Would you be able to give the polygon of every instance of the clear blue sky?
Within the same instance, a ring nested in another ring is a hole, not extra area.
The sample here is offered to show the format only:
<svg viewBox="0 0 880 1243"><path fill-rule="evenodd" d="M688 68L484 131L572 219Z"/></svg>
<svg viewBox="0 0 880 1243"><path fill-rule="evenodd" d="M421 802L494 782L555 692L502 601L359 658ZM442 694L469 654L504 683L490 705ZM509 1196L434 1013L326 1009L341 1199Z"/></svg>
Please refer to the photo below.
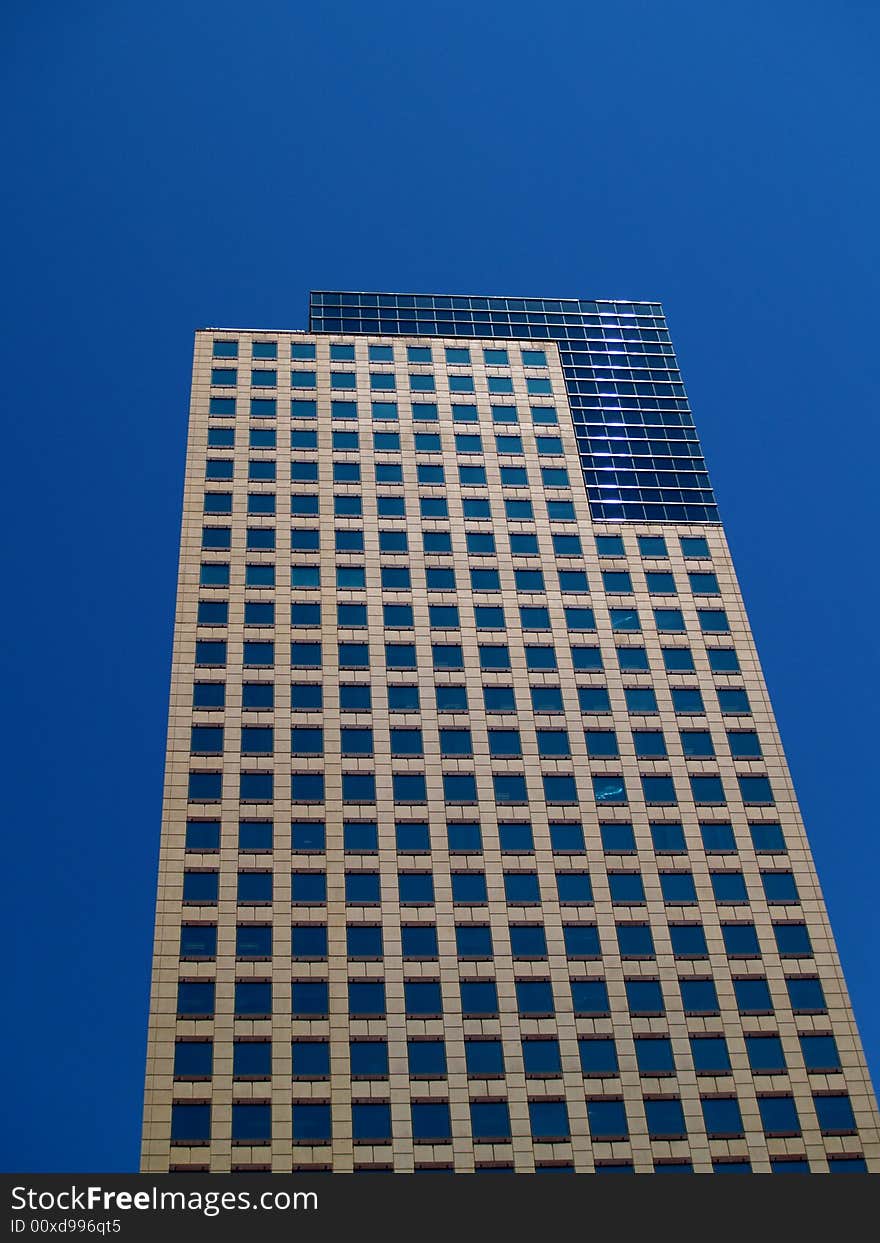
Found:
<svg viewBox="0 0 880 1243"><path fill-rule="evenodd" d="M667 311L795 778L874 1077L880 1070L877 779L877 426L875 381L878 286L877 54L880 12L873 0L743 2L566 0L543 6L508 0L282 2L9 0L0 18L4 273L5 534L5 823L6 1016L3 1031L5 1169L131 1171L137 1160L168 680L192 335L198 325L304 328L309 287L661 299Z"/></svg>

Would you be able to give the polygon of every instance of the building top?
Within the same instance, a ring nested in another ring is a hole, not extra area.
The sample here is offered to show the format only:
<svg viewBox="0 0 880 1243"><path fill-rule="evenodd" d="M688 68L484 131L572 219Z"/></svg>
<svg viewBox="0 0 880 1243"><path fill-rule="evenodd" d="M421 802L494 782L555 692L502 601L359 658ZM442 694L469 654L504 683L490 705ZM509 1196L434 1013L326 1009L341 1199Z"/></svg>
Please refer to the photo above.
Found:
<svg viewBox="0 0 880 1243"><path fill-rule="evenodd" d="M531 339L550 339L558 343L592 516L597 521L719 522L719 514L661 305L651 302L337 291L313 291L310 297L309 329L317 333Z"/></svg>

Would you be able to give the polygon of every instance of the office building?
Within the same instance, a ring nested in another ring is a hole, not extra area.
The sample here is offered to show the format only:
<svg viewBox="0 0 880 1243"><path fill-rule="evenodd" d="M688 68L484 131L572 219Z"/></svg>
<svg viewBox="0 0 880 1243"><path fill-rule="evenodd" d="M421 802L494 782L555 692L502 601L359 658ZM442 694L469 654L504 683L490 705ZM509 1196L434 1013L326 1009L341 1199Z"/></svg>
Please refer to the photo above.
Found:
<svg viewBox="0 0 880 1243"><path fill-rule="evenodd" d="M325 293L313 294L309 331L203 330L196 333L172 678L143 1148L144 1171L767 1172L880 1170L876 1105L788 768L662 310L659 304Z"/></svg>

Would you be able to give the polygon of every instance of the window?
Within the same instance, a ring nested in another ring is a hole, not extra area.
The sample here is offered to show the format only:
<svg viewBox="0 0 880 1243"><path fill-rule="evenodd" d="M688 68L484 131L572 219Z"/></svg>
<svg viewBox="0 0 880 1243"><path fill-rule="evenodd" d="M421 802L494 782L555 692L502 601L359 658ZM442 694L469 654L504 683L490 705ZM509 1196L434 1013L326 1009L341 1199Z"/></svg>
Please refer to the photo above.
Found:
<svg viewBox="0 0 880 1243"><path fill-rule="evenodd" d="M200 568L200 586L229 586L229 563L203 563Z"/></svg>
<svg viewBox="0 0 880 1243"><path fill-rule="evenodd" d="M234 1009L237 1016L270 1016L272 1011L271 983L267 981L236 981L235 986Z"/></svg>
<svg viewBox="0 0 880 1243"><path fill-rule="evenodd" d="M487 899L487 893L485 876L484 872L470 871L452 873L452 894L454 903L465 904L484 904Z"/></svg>
<svg viewBox="0 0 880 1243"><path fill-rule="evenodd" d="M392 1136L390 1107L387 1103L373 1102L352 1102L352 1137L355 1142L379 1142L390 1141Z"/></svg>
<svg viewBox="0 0 880 1243"><path fill-rule="evenodd" d="M478 605L473 608L477 629L505 629L505 620L503 608L499 606L482 606ZM435 622L434 617L442 613L447 615L447 624L458 626L458 609L431 609L430 611L432 625L440 625L439 621Z"/></svg>
<svg viewBox="0 0 880 1243"><path fill-rule="evenodd" d="M708 948L704 930L702 925L694 923L692 924L670 924L669 928L674 958L680 959L689 959L704 958L708 956ZM696 901L695 897L690 901Z"/></svg>
<svg viewBox="0 0 880 1243"><path fill-rule="evenodd" d="M291 882L292 903L303 905L322 905L326 900L326 874L322 871L293 871ZM245 874L240 874L239 882L241 888L241 882Z"/></svg>
<svg viewBox="0 0 880 1243"><path fill-rule="evenodd" d="M773 925L773 929L778 951L782 957L808 957L812 955L812 947L808 931L805 924L792 922L790 923L777 923Z"/></svg>
<svg viewBox="0 0 880 1243"><path fill-rule="evenodd" d="M463 669L463 652L460 644L432 644L432 651L433 668L438 669ZM509 657L508 664L486 665L483 658L483 653L488 649L480 648L481 660L481 667L509 667ZM504 653L508 649L498 649Z"/></svg>
<svg viewBox="0 0 880 1243"><path fill-rule="evenodd" d="M679 981L680 990L684 1009L686 1014L716 1014L719 1008L716 988L713 979L704 979L686 978Z"/></svg>
<svg viewBox="0 0 880 1243"><path fill-rule="evenodd" d="M210 1141L211 1133L211 1104L181 1103L173 1103L171 1111L171 1141L186 1144L197 1144Z"/></svg>
<svg viewBox="0 0 880 1243"><path fill-rule="evenodd" d="M474 1077L503 1075L504 1071L503 1048L500 1040L489 1040L471 1039L465 1041L466 1064L468 1075Z"/></svg>
<svg viewBox="0 0 880 1243"><path fill-rule="evenodd" d="M645 1099L645 1110L649 1136L653 1139L674 1139L686 1137L686 1129L683 1111L680 1100L676 1098L666 1098L664 1099Z"/></svg>
<svg viewBox="0 0 880 1243"><path fill-rule="evenodd" d="M602 571L603 584L606 592L613 593L631 593L633 589L630 574L624 571Z"/></svg>
<svg viewBox="0 0 880 1243"><path fill-rule="evenodd" d="M593 896L590 878L587 872L564 871L557 873L556 879L559 900L561 904L592 904Z"/></svg>
<svg viewBox="0 0 880 1243"><path fill-rule="evenodd" d="M794 877L790 872L777 871L779 872L761 872L761 879L767 903L793 904L799 902L799 895Z"/></svg>
<svg viewBox="0 0 880 1243"><path fill-rule="evenodd" d="M702 1036L690 1038L691 1053L696 1073L719 1074L727 1072L732 1068L726 1040L723 1036Z"/></svg>
<svg viewBox="0 0 880 1243"><path fill-rule="evenodd" d="M246 586L263 587L275 587L275 565L250 564L246 566L246 575L245 580Z"/></svg>
<svg viewBox="0 0 880 1243"><path fill-rule="evenodd" d="M558 1041L554 1039L523 1039L522 1044L523 1060L526 1074L542 1077L560 1075L562 1071L561 1055Z"/></svg>
<svg viewBox="0 0 880 1243"><path fill-rule="evenodd" d="M361 728L343 727L340 732L341 751L343 755L373 755L373 730L368 728ZM293 731L302 734L309 731Z"/></svg>
<svg viewBox="0 0 880 1243"><path fill-rule="evenodd" d="M322 686L318 683L294 683L291 687L291 706L293 710L320 710L323 704ZM273 706L270 684L246 684L243 690L243 707L254 708L258 707L269 708ZM268 702L256 702L260 699L267 696L268 691Z"/></svg>
<svg viewBox="0 0 880 1243"><path fill-rule="evenodd" d="M683 613L677 609L653 609L655 624L660 633L683 633L685 629Z"/></svg>
<svg viewBox="0 0 880 1243"><path fill-rule="evenodd" d="M186 826L186 850L191 851L213 851L219 849L220 841L220 821L197 821L189 820Z"/></svg>
<svg viewBox="0 0 880 1243"><path fill-rule="evenodd" d="M423 960L436 958L438 954L438 945L436 927L432 925L412 925L403 927L401 931L403 957L407 959Z"/></svg>
<svg viewBox="0 0 880 1243"><path fill-rule="evenodd" d="M482 852L482 846L481 831L479 823L458 821L447 824L447 835L450 852Z"/></svg>
<svg viewBox="0 0 880 1243"><path fill-rule="evenodd" d="M214 871L204 872L186 871L183 878L183 902L189 904L216 904L218 896L218 873Z"/></svg>
<svg viewBox="0 0 880 1243"><path fill-rule="evenodd" d="M646 578L647 586L650 594L676 594L676 588L673 576L670 572L658 572L646 571Z"/></svg>
<svg viewBox="0 0 880 1243"><path fill-rule="evenodd" d="M348 988L348 1006L350 1015L362 1017L379 1016L386 1014L385 989L384 984L380 981L359 981L349 981Z"/></svg>
<svg viewBox="0 0 880 1243"><path fill-rule="evenodd" d="M712 758L716 754L711 734L708 730L683 730L680 734L680 738L684 755L688 757L699 758Z"/></svg>
<svg viewBox="0 0 880 1243"><path fill-rule="evenodd" d="M570 981L574 1011L577 1016L597 1016L609 1013L609 999L605 980L588 980L583 979Z"/></svg>
<svg viewBox="0 0 880 1243"><path fill-rule="evenodd" d="M534 846L531 823L524 821L517 821L507 822L501 821L498 826L500 844L503 852L522 853L532 853Z"/></svg>
<svg viewBox="0 0 880 1243"><path fill-rule="evenodd" d="M681 537L680 540L682 552L685 558L708 558L710 555L707 538L703 537Z"/></svg>
<svg viewBox="0 0 880 1243"><path fill-rule="evenodd" d="M498 1011L497 988L494 980L462 980L460 984L460 994L462 1011L463 1015L470 1017L497 1015Z"/></svg>
<svg viewBox="0 0 880 1243"><path fill-rule="evenodd" d="M654 759L667 757L667 750L664 736L661 730L633 730L633 738L636 756L640 758L649 758Z"/></svg>
<svg viewBox="0 0 880 1243"><path fill-rule="evenodd" d="M628 1127L624 1102L620 1100L608 1099L587 1100L588 1119L591 1136L596 1140L626 1139L628 1135Z"/></svg>
<svg viewBox="0 0 880 1243"><path fill-rule="evenodd" d="M707 804L716 803L720 804L725 802L725 794L721 778L714 776L691 776L689 780L693 797L696 802Z"/></svg>
<svg viewBox="0 0 880 1243"><path fill-rule="evenodd" d="M181 929L179 950L181 958L216 958L217 932L216 925L205 926L183 925Z"/></svg>
<svg viewBox="0 0 880 1243"><path fill-rule="evenodd" d="M417 685L397 685L387 686L389 711L417 711L419 707L419 689Z"/></svg>
<svg viewBox="0 0 880 1243"><path fill-rule="evenodd" d="M844 1094L815 1094L812 1099L818 1118L820 1128L823 1134L839 1134L854 1133L856 1129L856 1124L852 1107L849 1096Z"/></svg>
<svg viewBox="0 0 880 1243"><path fill-rule="evenodd" d="M213 1043L209 1041L177 1041L175 1045L174 1077L181 1079L202 1079L211 1077L213 1066Z"/></svg>
<svg viewBox="0 0 880 1243"><path fill-rule="evenodd" d="M331 1121L331 1105L324 1103L306 1102L294 1102L292 1112L292 1136L295 1141L309 1141L313 1143L329 1142L332 1136Z"/></svg>
<svg viewBox="0 0 880 1243"><path fill-rule="evenodd" d="M557 713L563 711L563 704L561 688L556 686L532 686L529 690L533 709L537 712Z"/></svg>
<svg viewBox="0 0 880 1243"><path fill-rule="evenodd" d="M492 1141L503 1142L510 1139L511 1132L508 1102L503 1101L471 1101L470 1108L471 1129L474 1140L480 1142Z"/></svg>
<svg viewBox="0 0 880 1243"><path fill-rule="evenodd" d="M434 895L433 874L428 871L411 871L400 873L398 877L399 898L401 903L412 905L431 905L434 901Z"/></svg>
<svg viewBox="0 0 880 1243"><path fill-rule="evenodd" d="M624 693L627 710L631 713L651 714L658 711L655 691L649 687L630 687L625 689Z"/></svg>
<svg viewBox="0 0 880 1243"><path fill-rule="evenodd" d="M451 1139L451 1126L448 1102L413 1103L411 1104L411 1118L413 1139L417 1141L432 1141L439 1142Z"/></svg>
<svg viewBox="0 0 880 1243"><path fill-rule="evenodd" d="M741 1135L743 1131L742 1119L738 1101L735 1097L711 1097L701 1099L701 1103L705 1127L710 1138L717 1138L737 1136Z"/></svg>
<svg viewBox="0 0 880 1243"><path fill-rule="evenodd" d="M625 556L625 549L622 536L618 535L598 535L596 538L597 551L600 556L609 557Z"/></svg>
<svg viewBox="0 0 880 1243"><path fill-rule="evenodd" d="M325 848L325 832L324 823L317 821L293 821L291 827L292 851L297 852L323 852ZM271 825L269 825L270 832L269 837L269 844L271 844Z"/></svg>
<svg viewBox="0 0 880 1243"><path fill-rule="evenodd" d="M666 1074L675 1072L675 1065L671 1041L667 1038L638 1038L634 1041L638 1068L641 1074ZM664 1132L661 1127L656 1133L648 1122L652 1136L660 1133L671 1134L680 1133L672 1127ZM680 1132L684 1133L683 1121Z"/></svg>
<svg viewBox="0 0 880 1243"><path fill-rule="evenodd" d="M742 799L746 803L770 803L774 801L772 789L768 778L756 776L739 776L737 779Z"/></svg>
<svg viewBox="0 0 880 1243"><path fill-rule="evenodd" d="M592 781L594 798L599 803L626 803L628 799L624 780L622 776L593 776Z"/></svg>
<svg viewBox="0 0 880 1243"><path fill-rule="evenodd" d="M295 981L292 984L292 1014L297 1017L305 1018L326 1016L328 1012L328 985L326 981L312 980Z"/></svg>
<svg viewBox="0 0 880 1243"><path fill-rule="evenodd" d="M725 610L715 609L697 609L698 624L703 632L729 632L730 628Z"/></svg>
<svg viewBox="0 0 880 1243"><path fill-rule="evenodd" d="M708 654L710 669L714 672L740 672L740 667L735 649L719 648L709 648Z"/></svg>
<svg viewBox="0 0 880 1243"><path fill-rule="evenodd" d="M446 1076L446 1061L445 1046L443 1040L410 1040L407 1042L409 1075L415 1077L422 1077L441 1078Z"/></svg>
<svg viewBox="0 0 880 1243"><path fill-rule="evenodd" d="M732 688L730 689L718 689L718 695L719 705L723 714L750 714L751 710L747 694L744 689Z"/></svg>
<svg viewBox="0 0 880 1243"><path fill-rule="evenodd" d="M627 958L649 958L654 956L653 938L649 926L644 924L617 924L617 938L621 956ZM641 902L643 899L623 899L624 902L630 901Z"/></svg>
<svg viewBox="0 0 880 1243"><path fill-rule="evenodd" d="M504 883L505 897L508 904L516 903L529 904L540 902L540 891L537 874L533 872L504 872Z"/></svg>
<svg viewBox="0 0 880 1243"><path fill-rule="evenodd" d="M551 844L554 854L576 854L584 849L584 829L570 820L552 820L549 824L549 834L551 834Z"/></svg>
<svg viewBox="0 0 880 1243"><path fill-rule="evenodd" d="M636 847L633 826L628 823L621 823L608 822L600 824L600 832L603 849L606 853L630 853L635 851Z"/></svg>
<svg viewBox="0 0 880 1243"><path fill-rule="evenodd" d="M468 756L472 755L472 746L470 729L440 729L440 738L441 754L445 756Z"/></svg>
<svg viewBox="0 0 880 1243"><path fill-rule="evenodd" d="M313 924L293 925L291 929L291 950L292 958L301 961L319 961L326 959L328 951L327 929L325 925Z"/></svg>
<svg viewBox="0 0 880 1243"><path fill-rule="evenodd" d="M745 1041L750 1069L756 1073L783 1073L788 1069L781 1042L778 1036L746 1036Z"/></svg>
<svg viewBox="0 0 880 1243"><path fill-rule="evenodd" d="M363 853L374 853L378 848L378 833L377 826L374 822L364 821L347 821L343 824L344 836L344 848L346 852Z"/></svg>
<svg viewBox="0 0 880 1243"><path fill-rule="evenodd" d="M701 691L696 688L672 688L671 693L673 708L677 714L701 714L705 711Z"/></svg>
<svg viewBox="0 0 880 1243"><path fill-rule="evenodd" d="M423 545L425 553L437 553L452 552L450 533L447 531L423 531ZM429 569L428 573L432 573Z"/></svg>
<svg viewBox="0 0 880 1243"><path fill-rule="evenodd" d="M784 836L781 827L778 823L763 822L761 823L750 823L749 828L755 852L786 853L786 846Z"/></svg>
<svg viewBox="0 0 880 1243"><path fill-rule="evenodd" d="M520 756L522 752L519 730L509 730L489 729L489 750L491 756Z"/></svg>
<svg viewBox="0 0 880 1243"><path fill-rule="evenodd" d="M516 980L515 985L518 1011L521 1016L552 1016L555 1012L554 1000L550 980Z"/></svg>
<svg viewBox="0 0 880 1243"><path fill-rule="evenodd" d="M512 687L504 686L483 686L483 692L484 704L487 712L493 713L504 712L512 712L516 710L515 695Z"/></svg>
<svg viewBox="0 0 880 1243"><path fill-rule="evenodd" d="M492 939L489 929L472 925L464 925L458 924L455 931L456 947L459 958L466 958L475 959L492 957Z"/></svg>
<svg viewBox="0 0 880 1243"><path fill-rule="evenodd" d="M656 980L644 979L632 979L624 981L628 1007L631 1015L661 1015L666 1012L660 983Z"/></svg>
<svg viewBox="0 0 880 1243"><path fill-rule="evenodd" d="M833 1035L801 1035L799 1039L802 1053L807 1070L812 1073L837 1071L841 1069L840 1055Z"/></svg>
<svg viewBox="0 0 880 1243"><path fill-rule="evenodd" d="M693 876L690 872L682 871L667 872L660 872L661 890L664 902L671 904L691 903L697 900L696 890Z"/></svg>
<svg viewBox="0 0 880 1243"><path fill-rule="evenodd" d="M722 923L721 928L725 950L729 957L742 958L760 957L760 947L755 926L750 923Z"/></svg>
<svg viewBox="0 0 880 1243"><path fill-rule="evenodd" d="M655 850L659 852L684 853L687 849L683 829L681 823L664 821L665 822L652 822L650 826L653 845Z"/></svg>
<svg viewBox="0 0 880 1243"><path fill-rule="evenodd" d="M380 878L378 873L362 871L347 871L345 875L345 899L347 903L359 905L377 905L380 900Z"/></svg>
<svg viewBox="0 0 880 1243"><path fill-rule="evenodd" d="M741 1014L768 1014L773 1012L773 1005L768 985L766 979L758 977L734 979L734 993L738 1009ZM732 925L727 925L722 928L723 933Z"/></svg>
<svg viewBox="0 0 880 1243"><path fill-rule="evenodd" d="M351 1040L350 1045L350 1061L352 1077L356 1079L375 1078L386 1078L388 1073L388 1058L386 1042L377 1040Z"/></svg>
<svg viewBox="0 0 880 1243"><path fill-rule="evenodd" d="M384 589L395 590L409 590L411 586L410 572L408 568L383 566L381 570L381 585Z"/></svg>
<svg viewBox="0 0 880 1243"><path fill-rule="evenodd" d="M605 1076L616 1075L619 1070L615 1044L612 1038L584 1038L578 1040L581 1071L586 1075L595 1076Z"/></svg>

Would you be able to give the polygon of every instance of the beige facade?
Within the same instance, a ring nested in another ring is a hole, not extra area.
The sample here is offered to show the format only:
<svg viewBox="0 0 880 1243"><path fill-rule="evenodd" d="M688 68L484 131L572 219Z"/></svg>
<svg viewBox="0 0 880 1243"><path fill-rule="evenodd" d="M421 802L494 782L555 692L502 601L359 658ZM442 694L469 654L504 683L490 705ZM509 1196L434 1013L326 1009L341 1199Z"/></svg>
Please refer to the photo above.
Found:
<svg viewBox="0 0 880 1243"><path fill-rule="evenodd" d="M206 330L196 335L171 691L143 1142L143 1170L504 1169L632 1167L638 1173L677 1163L700 1173L747 1161L754 1173L802 1160L816 1173L861 1159L880 1172L876 1106L800 814L721 526L592 522L556 345L530 341L547 365L523 365L520 342ZM273 684L271 707L243 706L243 685ZM343 708L348 687L370 686L370 708ZM497 1013L484 993L460 985L495 982ZM331 346L353 346L354 361L330 358ZM771 797L739 779L768 778ZM639 540L662 535L666 553Z"/></svg>

